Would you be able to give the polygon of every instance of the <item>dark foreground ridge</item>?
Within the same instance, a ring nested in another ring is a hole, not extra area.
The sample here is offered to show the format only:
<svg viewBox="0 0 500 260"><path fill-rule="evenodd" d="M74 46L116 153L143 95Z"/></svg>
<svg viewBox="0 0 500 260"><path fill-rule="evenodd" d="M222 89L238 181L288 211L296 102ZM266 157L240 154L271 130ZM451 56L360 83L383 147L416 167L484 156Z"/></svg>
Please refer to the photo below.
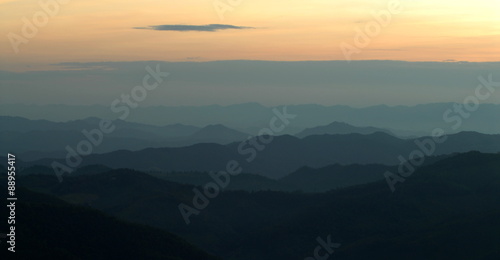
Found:
<svg viewBox="0 0 500 260"><path fill-rule="evenodd" d="M303 259L311 255L312 250L317 246L317 238L331 237L331 242L342 244L335 251L331 259L408 259L412 260L429 259L497 259L500 252L500 154L487 154L476 152L470 152L445 158L421 167L392 194L384 180L368 184L317 194L262 191L258 192L224 191L216 198L198 215L193 217L191 225L185 225L178 210L179 203L191 203L193 196L192 186L163 181L141 172L121 169L98 174L69 177L61 184L53 176L33 175L23 177L20 184L54 195L74 203L87 205L122 219L160 228L181 236L205 250L229 260L250 260ZM70 221L74 228L90 227L83 221Z"/></svg>
<svg viewBox="0 0 500 260"><path fill-rule="evenodd" d="M211 256L196 248L177 236L162 230L142 225L123 222L98 211L97 210L69 204L59 199L22 188L18 190L19 197L17 202L16 253L8 253L12 258L1 258L5 259L132 259L202 260L216 260L220 258ZM2 254L7 251L3 242L2 244Z"/></svg>

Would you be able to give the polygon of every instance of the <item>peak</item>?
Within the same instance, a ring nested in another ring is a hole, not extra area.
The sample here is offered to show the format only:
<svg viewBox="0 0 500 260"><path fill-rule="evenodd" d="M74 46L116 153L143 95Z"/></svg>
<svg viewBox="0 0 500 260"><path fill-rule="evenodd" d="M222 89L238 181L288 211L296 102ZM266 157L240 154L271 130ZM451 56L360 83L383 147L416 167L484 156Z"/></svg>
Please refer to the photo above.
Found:
<svg viewBox="0 0 500 260"><path fill-rule="evenodd" d="M165 125L162 127L190 127L190 125L180 124L182 123L174 123L176 124L171 124Z"/></svg>
<svg viewBox="0 0 500 260"><path fill-rule="evenodd" d="M194 136L192 137L205 138L230 138L237 139L237 140L246 138L246 134L242 133L238 131L227 127L221 124L212 124L204 127L200 129L192 135Z"/></svg>
<svg viewBox="0 0 500 260"><path fill-rule="evenodd" d="M204 127L205 128L229 128L221 124L211 124Z"/></svg>
<svg viewBox="0 0 500 260"><path fill-rule="evenodd" d="M221 124L210 124L200 129L200 131L213 130L221 131L222 130L226 130L236 131L232 129L225 126Z"/></svg>
<svg viewBox="0 0 500 260"><path fill-rule="evenodd" d="M101 120L101 118L95 117L88 117L81 120L82 121L91 123L100 122ZM77 119L76 121L78 121Z"/></svg>
<svg viewBox="0 0 500 260"><path fill-rule="evenodd" d="M353 126L344 122L335 121L331 123L327 126Z"/></svg>
<svg viewBox="0 0 500 260"><path fill-rule="evenodd" d="M474 131L464 131L457 133L454 135L462 137L473 136L479 136L486 135L488 134L484 134Z"/></svg>
<svg viewBox="0 0 500 260"><path fill-rule="evenodd" d="M242 107L247 108L251 107L249 108L256 107L262 107L264 106L259 103L255 102L247 102L249 103L245 103L230 105L226 107Z"/></svg>

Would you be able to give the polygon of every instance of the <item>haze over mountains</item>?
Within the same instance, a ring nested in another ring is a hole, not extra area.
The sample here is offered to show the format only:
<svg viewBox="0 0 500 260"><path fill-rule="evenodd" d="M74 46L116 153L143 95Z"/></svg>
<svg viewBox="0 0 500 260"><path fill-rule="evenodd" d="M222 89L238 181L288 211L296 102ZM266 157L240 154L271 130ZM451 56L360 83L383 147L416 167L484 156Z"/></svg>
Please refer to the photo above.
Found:
<svg viewBox="0 0 500 260"><path fill-rule="evenodd" d="M25 160L34 160L49 156L62 158L66 153L66 146L76 144L92 135L93 129L98 129L101 119L95 117L65 122L55 122L44 120L29 120L24 118L0 116L0 149L2 153L11 152L22 153ZM113 120L114 127L112 132L103 137L103 143L97 146L94 152L98 153L109 152L117 150L138 150L150 147L173 147L186 146L198 143L214 143L225 144L246 139L250 135L219 125L209 125L202 128L179 124L163 126L158 126L127 122L120 120ZM89 134L82 134L83 129Z"/></svg>
<svg viewBox="0 0 500 260"><path fill-rule="evenodd" d="M78 255L134 255L110 242L108 238L99 244L111 243L109 248L94 252L84 251L89 247L103 247L73 238L72 234L85 239L90 235L85 225L90 222L114 234L122 234L114 230L131 229L119 244L126 247L136 247L135 237L147 236L151 238L146 256L150 259L206 259L249 260L302 259L310 255L320 237L341 245L334 251L337 259L365 259L374 255L383 255L385 259L438 259L451 256L455 259L492 259L500 253L500 207L500 185L500 139L500 135L468 131L449 133L442 131L440 136L418 135L418 131L395 130L389 126L375 127L364 124L357 126L336 120L310 127L293 128L294 135L272 130L273 135L259 135L259 124L237 129L213 122L202 127L177 123L162 126L117 120L112 121L115 130L102 136L102 141L91 155L76 154L76 146L82 140L91 140L82 131L96 129L102 119L95 117L63 122L0 116L0 143L5 152L16 153L17 182L24 202L19 205L29 229L20 229L19 236L31 236L27 243L63 236L67 242L57 244L53 253L62 257ZM77 158L81 160L72 172L57 176L54 161L64 165ZM230 162L236 163L242 173L222 177ZM401 171L401 166L421 162L409 176ZM388 171L405 177L391 187ZM216 197L207 197L208 184L219 185ZM71 218L74 222L60 221L57 227L48 222L52 217ZM471 244L457 233L458 227L463 236L474 237L480 242ZM1 163L1 179L7 180L7 164ZM185 215L179 205L194 207L192 213ZM277 129L276 121L270 124L268 118L266 128ZM454 253L457 245L464 247L469 247L460 253ZM55 231L38 230L39 225ZM202 202L207 203L202 209L195 206ZM167 248L158 248L160 240ZM401 250L391 250L395 245ZM8 158L0 157L3 163Z"/></svg>
<svg viewBox="0 0 500 260"><path fill-rule="evenodd" d="M150 148L138 151L128 151L124 150L101 154L95 154L84 157L81 165L101 164L114 168L130 168L139 170L172 171L217 171L225 169L226 163L232 160L238 161L243 169L247 172L259 174L272 178L279 178L303 166L316 167L323 167L333 163L348 164L367 164L376 163L394 165L401 163L398 156L408 157L412 151L420 149L415 142L417 141L424 142L425 137L417 139L400 139L384 133L375 133L368 135L355 134L341 135L319 135L306 137L302 139L288 135L274 137L272 142L260 150L251 145L251 141L239 142L224 145L208 143L176 148ZM440 155L474 150L484 152L500 152L500 135L487 135L471 132L463 132L458 134L449 135L444 143L435 145L434 155ZM51 165L53 159L43 159L31 162L30 164ZM64 165L66 159L55 159Z"/></svg>
<svg viewBox="0 0 500 260"><path fill-rule="evenodd" d="M361 101L350 102L359 106L306 104L294 103L288 106L264 106L258 103L244 103L231 105L167 106L142 105L134 108L123 121L106 105L48 105L0 104L0 152L16 154L16 183L18 187L20 221L30 222L20 228L18 235L33 249L24 251L23 257L34 258L37 249L52 257L106 259L116 257L127 258L200 260L204 259L253 260L310 259L319 245L336 259L496 259L500 253L500 165L500 104L482 103L472 110L471 104L447 103L438 98L439 102L409 106L361 106ZM362 95L382 98L383 92L375 93L377 84L357 76L349 88L365 89ZM0 155L0 177L4 190L12 174L7 158ZM268 63L234 62L261 71ZM276 82L275 76L266 74L269 82L291 91L294 86ZM108 118L110 132L103 133L101 125ZM393 69L385 71L394 75L394 62L382 63ZM459 93L471 91L463 81ZM110 233L93 240L91 235L101 232ZM324 88L317 81L311 89ZM162 95L155 93L151 99L159 99ZM2 222L0 232L9 228ZM351 71L345 81L356 76ZM13 79L20 75L4 74ZM209 84L202 94L214 87ZM304 93L304 88L290 93ZM273 70L277 75L286 73Z"/></svg>
<svg viewBox="0 0 500 260"><path fill-rule="evenodd" d="M497 119L497 115L500 114L500 104L483 103L476 112L466 112L466 117L455 111L455 103L433 103L413 106L390 106L382 105L359 108L344 106L327 106L312 104L287 106L287 111L291 114L297 115L289 126L283 130L282 134L295 134L304 129L329 124L336 121L358 126L368 126L386 129L403 136L417 135L415 136L429 135L433 129L438 127L443 129L448 133L453 133L461 131L475 131L483 133L494 134L500 133L500 124ZM255 133L263 127L268 127L269 121L273 115L272 108L255 103L246 103L237 105L221 106L217 105L207 106L183 106L179 107L165 106L141 106L133 110L126 121L162 126L174 124L181 124L202 127L212 124L220 124L244 132ZM55 121L64 121L94 117L115 119L117 115L113 113L108 106L30 105L0 104L0 115L17 116L33 119L43 119ZM460 120L460 127L456 129L451 128ZM445 117L447 110L449 114Z"/></svg>
<svg viewBox="0 0 500 260"><path fill-rule="evenodd" d="M342 245L334 250L337 259L363 259L375 255L384 255L384 259L441 259L444 255L459 259L492 259L500 252L499 243L500 194L496 193L500 170L500 135L494 123L471 125L479 119L492 120L499 105L486 105L468 118L461 118L462 127L453 130L452 124L441 118L441 131L428 131L439 118L431 113L453 105L444 103L411 107L375 107L370 110L345 107L301 106L278 107L277 111L295 115L286 121L275 114L272 109L256 104L191 108L147 107L143 109L167 115L175 110L176 118L156 117L155 122L171 122L163 125L117 120L110 121L114 131L105 134L89 156L76 153L79 142L101 137L96 131L102 119L96 116L61 122L28 119L16 116L0 116L0 146L4 153L16 153L17 179L25 201L20 206L32 228L42 225L56 232L20 230L20 234L34 237L26 243L33 244L44 234L48 238L65 237L69 242L57 245L54 255L73 256L97 244L73 239L59 228L64 227L83 238L90 236L82 224L90 222L113 230L131 228L130 236L152 236L148 259L206 259L247 260L303 259L309 255L319 236ZM242 173L226 178L227 186L219 186L216 197L202 199L209 184L221 185L223 172L227 171L229 163L235 163ZM456 245L465 246L465 239L453 240L458 226L462 228L464 236L481 236L476 243L460 254L451 252ZM57 228L47 222L50 216L68 217L79 214L71 228L66 221ZM206 207L186 217L180 210L180 205L192 205L209 200ZM111 243L109 249L98 251L98 255L133 255ZM68 160L79 163L60 177L54 163L68 165ZM233 120L235 113L249 114L254 123ZM398 174L399 178L393 193L387 172ZM178 115L207 121L207 125L192 124ZM420 160L411 176L400 170ZM121 243L130 247L135 247L135 240L125 237ZM157 248L159 239L167 241L168 247L180 250ZM7 164L1 163L1 180L7 178ZM403 123L398 121L406 113L416 115ZM77 107L65 106L66 113ZM477 131L463 131L468 126ZM365 122L378 122L373 127ZM358 122L357 117L364 118L364 123ZM395 244L400 250L390 250ZM8 159L0 156L2 163Z"/></svg>
<svg viewBox="0 0 500 260"><path fill-rule="evenodd" d="M241 142L259 133L257 125L247 128L247 132L230 128L220 124L212 124L202 127L178 124L162 126L150 125L119 120L112 120L113 131L103 137L103 142L95 147L94 153L105 153L120 150L128 150L135 151L148 148L173 147L182 147L202 143L210 143L227 145L233 142ZM98 129L101 119L94 117L64 122L56 122L45 120L31 120L20 117L0 116L0 145L2 152L14 152L21 153L26 161L42 159L47 157L56 158L62 158L67 154L66 146L75 145L82 140L88 139L94 129ZM340 135L355 134L370 135L378 132L388 134L399 138L410 139L416 136L428 136L431 132L427 133L423 131L387 130L390 128L382 128L366 126L355 126L342 122L333 121L326 125L307 128L294 127L295 136L302 138L317 135ZM278 135L285 135L288 131L280 131ZM86 130L87 136L82 132Z"/></svg>
<svg viewBox="0 0 500 260"><path fill-rule="evenodd" d="M155 113L155 106L184 107L196 113L196 106L227 105L255 102L269 106L294 104L346 105L356 107L371 107L383 104L392 106L447 102L464 102L464 98L474 94L475 87L479 84L478 77L492 75L493 82L499 82L497 73L500 69L500 62L470 62L464 61L438 62L422 62L427 59L435 59L434 55L421 58L421 51L414 49L405 51L417 56L411 61L393 57L389 60L353 60L347 63L342 54L337 60L328 60L332 51L341 51L339 47L326 44L327 54L310 61L298 60L275 60L275 49L267 51L272 60L238 60L236 56L227 60L208 61L204 60L173 62L158 60L157 51L150 61L72 61L48 65L44 71L28 71L16 72L1 70L0 77L5 81L4 88L10 96L2 104L54 104L103 105L101 112L92 114L102 118L102 112L108 111L112 101L129 92L148 73L144 68L160 66L160 71L170 74L140 105L154 108L138 115L133 115L135 121L139 119L148 120L163 115ZM338 121L361 125L380 127L369 121L353 122L337 119L313 124L318 125ZM77 115L88 114L84 116L65 117L65 121L88 117L90 112L97 112L90 107L88 111L72 111ZM246 121L252 118L238 118L239 108L233 107L233 112L227 110L226 115L232 114L233 120ZM352 40L354 27L348 22L349 37L336 40ZM498 51L494 49L481 54L493 59ZM494 95L482 103L500 103ZM495 26L497 20L488 22L488 26ZM394 55L402 50L390 49ZM438 54L450 55L439 49ZM465 30L477 33L477 28ZM485 11L476 11L484 17ZM195 118L185 117L185 120L196 120ZM172 111L166 119L176 114ZM233 126L221 121L216 123ZM495 7L488 11L494 14ZM16 110L7 110L13 115ZM172 124L164 121L157 124ZM494 35L496 31L484 33ZM167 32L167 39L173 40ZM148 49L149 45L138 49ZM239 44L229 44L238 48ZM35 110L31 110L30 114L36 114ZM69 114L59 110L59 114ZM209 122L199 122L205 126ZM333 36L330 30L327 36ZM340 7L339 12L346 12ZM369 53L365 58L371 57ZM57 105L52 110L57 110Z"/></svg>

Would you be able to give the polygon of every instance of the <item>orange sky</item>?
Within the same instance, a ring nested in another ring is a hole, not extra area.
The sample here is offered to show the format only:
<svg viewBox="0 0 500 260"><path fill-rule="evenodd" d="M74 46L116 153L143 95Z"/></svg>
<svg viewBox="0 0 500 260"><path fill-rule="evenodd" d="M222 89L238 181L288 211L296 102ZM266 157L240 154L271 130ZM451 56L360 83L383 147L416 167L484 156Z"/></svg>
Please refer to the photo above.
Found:
<svg viewBox="0 0 500 260"><path fill-rule="evenodd" d="M38 33L25 43L19 45L19 53L15 53L9 38L9 33L22 36L23 16L31 20L35 14L44 10L35 0L14 1L10 0L0 0L0 30L4 36L0 38L1 53L0 70L12 70L17 71L49 68L48 64L67 62L158 60L172 61L252 59L257 60L338 60L345 59L339 46L344 42L353 45L357 27L363 29L368 22L375 21L370 12L386 10L389 1L371 0L244 0L231 11L226 12L222 21L213 7L214 0L145 0L141 1L95 0L69 0L67 4L61 4L59 12L49 19L46 25L38 28ZM377 59L420 61L463 60L472 61L500 61L500 0L457 1L401 0L403 12L393 15L390 23L371 39L370 44L351 57L356 60ZM191 25L222 24L253 27L254 29L237 30L233 29L210 32L191 31L187 32L172 31L140 30L132 28L171 24ZM220 0L223 4L229 0Z"/></svg>

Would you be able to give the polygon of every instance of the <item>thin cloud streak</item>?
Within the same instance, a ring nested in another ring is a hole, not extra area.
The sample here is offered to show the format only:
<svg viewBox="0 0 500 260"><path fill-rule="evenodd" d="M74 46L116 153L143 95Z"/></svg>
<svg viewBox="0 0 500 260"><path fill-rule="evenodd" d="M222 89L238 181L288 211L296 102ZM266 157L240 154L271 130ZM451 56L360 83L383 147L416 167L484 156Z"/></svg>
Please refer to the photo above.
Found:
<svg viewBox="0 0 500 260"><path fill-rule="evenodd" d="M209 32L213 32L221 30L234 29L240 30L247 29L256 29L253 27L237 26L233 25L223 24L209 24L207 25L156 25L145 27L134 27L134 29L143 29L163 31L196 31Z"/></svg>

